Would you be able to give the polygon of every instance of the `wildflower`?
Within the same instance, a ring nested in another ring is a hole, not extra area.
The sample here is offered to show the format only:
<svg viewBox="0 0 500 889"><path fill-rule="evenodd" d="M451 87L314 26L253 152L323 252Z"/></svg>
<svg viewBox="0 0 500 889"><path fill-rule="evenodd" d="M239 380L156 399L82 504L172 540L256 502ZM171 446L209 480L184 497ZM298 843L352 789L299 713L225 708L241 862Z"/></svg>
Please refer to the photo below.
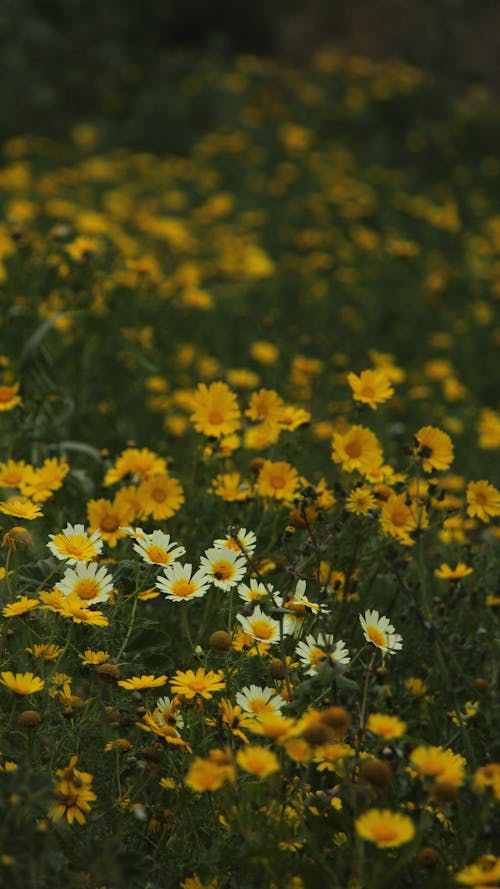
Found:
<svg viewBox="0 0 500 889"><path fill-rule="evenodd" d="M472 784L472 788L476 793L481 794L488 790L492 792L493 797L496 801L500 801L500 763L490 763L477 769L474 774Z"/></svg>
<svg viewBox="0 0 500 889"><path fill-rule="evenodd" d="M184 721L182 715L178 710L178 698L171 699L165 696L158 699L157 701L155 710L159 724L163 726L173 726L177 729L183 729Z"/></svg>
<svg viewBox="0 0 500 889"><path fill-rule="evenodd" d="M213 584L224 591L228 591L241 581L246 571L246 561L244 556L227 547L223 549L213 547L206 550L204 555L200 561L201 567L211 579Z"/></svg>
<svg viewBox="0 0 500 889"><path fill-rule="evenodd" d="M291 502L299 486L299 482L297 470L288 463L283 461L273 462L269 460L264 460L259 473L256 484L256 489L259 494L264 497L268 497L280 501Z"/></svg>
<svg viewBox="0 0 500 889"><path fill-rule="evenodd" d="M198 695L205 699L210 699L213 693L221 690L225 688L224 674L220 671L206 671L203 667L199 667L195 673L191 670L184 671L178 670L170 682L172 693L179 694L188 699L191 699Z"/></svg>
<svg viewBox="0 0 500 889"><path fill-rule="evenodd" d="M269 644L254 639L251 635L244 631L242 627L238 627L234 633L232 645L234 651L247 653L252 656L262 655L268 652L270 648Z"/></svg>
<svg viewBox="0 0 500 889"><path fill-rule="evenodd" d="M371 430L359 425L353 425L344 433L334 433L332 445L332 458L334 462L340 463L345 471L350 472L357 470L363 473L369 470L374 466L380 466L383 461L382 448L376 436Z"/></svg>
<svg viewBox="0 0 500 889"><path fill-rule="evenodd" d="M125 536L121 526L127 526L133 517L129 506L116 500L113 502L104 498L90 500L87 505L87 511L90 531L99 533L101 538L112 548L116 546L119 539Z"/></svg>
<svg viewBox="0 0 500 889"><path fill-rule="evenodd" d="M0 385L0 412L7 412L22 404L22 400L18 393L20 384L16 382L13 386L5 385Z"/></svg>
<svg viewBox="0 0 500 889"><path fill-rule="evenodd" d="M235 779L235 770L231 759L224 751L216 750L212 750L207 758L195 757L188 770L185 780L185 784L191 789L196 792L205 792L218 790L225 782L234 783Z"/></svg>
<svg viewBox="0 0 500 889"><path fill-rule="evenodd" d="M167 475L155 475L150 477L139 486L138 495L144 500L143 512L143 516L150 516L156 520L161 520L169 518L177 512L183 504L185 499L182 487L177 480Z"/></svg>
<svg viewBox="0 0 500 889"><path fill-rule="evenodd" d="M279 354L278 348L272 343L268 341L254 341L250 346L250 355L257 362L266 366L274 366L278 360Z"/></svg>
<svg viewBox="0 0 500 889"><path fill-rule="evenodd" d="M27 496L38 502L42 502L51 497L53 493L61 487L64 479L69 472L69 466L65 458L49 458L44 461L42 466L35 469L30 466L26 467L21 486L22 493Z"/></svg>
<svg viewBox="0 0 500 889"><path fill-rule="evenodd" d="M238 594L245 602L256 602L262 599L270 596L274 598L275 594L273 592L274 588L272 584L268 583L266 584L254 578L250 578L250 582L249 585L242 583L237 586Z"/></svg>
<svg viewBox="0 0 500 889"><path fill-rule="evenodd" d="M410 756L410 762L420 775L437 779L440 783L445 782L458 787L463 783L466 761L460 754L456 754L450 749L444 749L440 746L427 746L421 745L414 749Z"/></svg>
<svg viewBox="0 0 500 889"><path fill-rule="evenodd" d="M367 729L387 741L396 739L402 736L406 730L406 723L401 720L397 717L379 713L369 714L367 722Z"/></svg>
<svg viewBox="0 0 500 889"><path fill-rule="evenodd" d="M361 623L366 641L373 644L384 654L392 654L402 648L402 637L397 633L386 616L379 616L378 610L367 610L364 615L358 615Z"/></svg>
<svg viewBox="0 0 500 889"><path fill-rule="evenodd" d="M45 684L43 680L39 677L30 672L15 674L9 671L5 671L0 674L2 678L0 680L1 684L5 685L9 690L18 695L27 695L35 693L42 690Z"/></svg>
<svg viewBox="0 0 500 889"><path fill-rule="evenodd" d="M248 740L242 729L252 726L254 721L252 717L244 712L241 706L237 704L233 705L228 699L224 698L219 702L219 711L221 720L230 730L233 735L247 744Z"/></svg>
<svg viewBox="0 0 500 889"><path fill-rule="evenodd" d="M418 507L405 493L400 494L391 494L382 505L380 515L380 524L383 532L395 538L403 545L413 545L415 541L412 535L419 527L426 527L429 519L423 506Z"/></svg>
<svg viewBox="0 0 500 889"><path fill-rule="evenodd" d="M250 398L249 405L245 413L250 419L262 425L268 434L275 435L280 432L282 414L285 405L281 397L273 390L262 388L258 392L254 392Z"/></svg>
<svg viewBox="0 0 500 889"><path fill-rule="evenodd" d="M394 390L388 378L382 370L375 370L369 369L361 372L359 376L351 372L347 375L348 382L352 390L354 401L361 403L366 403L373 409L377 409L377 405L383 403L391 398L394 393Z"/></svg>
<svg viewBox="0 0 500 889"><path fill-rule="evenodd" d="M40 601L38 599L30 598L26 596L20 596L16 601L6 606L2 609L2 615L7 618L18 616L25 614L36 608L40 605Z"/></svg>
<svg viewBox="0 0 500 889"><path fill-rule="evenodd" d="M364 839L374 843L379 848L390 848L397 847L412 840L415 834L415 828L412 821L408 816L387 810L371 809L356 819L355 823L357 834Z"/></svg>
<svg viewBox="0 0 500 889"><path fill-rule="evenodd" d="M93 610L84 603L85 601L77 593L72 592L65 596L58 592L59 600L54 599L52 604L50 604L51 600L41 595L40 597L46 604L50 610L54 610L62 616L73 621L75 623L84 623L90 625L102 627L107 626L109 622L105 615L99 610Z"/></svg>
<svg viewBox="0 0 500 889"><path fill-rule="evenodd" d="M90 563L86 565L82 563L77 563L75 568L68 568L62 578L58 583L57 587L65 597L72 595L80 599L88 606L107 601L113 588L113 579L104 566L99 567L98 563Z"/></svg>
<svg viewBox="0 0 500 889"><path fill-rule="evenodd" d="M242 479L240 473L236 473L218 474L212 481L211 490L214 494L227 502L232 502L246 500L250 495L250 485Z"/></svg>
<svg viewBox="0 0 500 889"><path fill-rule="evenodd" d="M101 650L95 651L88 649L83 652L85 653L78 655L84 665L99 665L104 663L109 660L110 656L109 652Z"/></svg>
<svg viewBox="0 0 500 889"><path fill-rule="evenodd" d="M356 515L367 515L372 510L377 508L377 503L372 491L371 488L366 485L360 485L352 490L346 500L345 507L348 511Z"/></svg>
<svg viewBox="0 0 500 889"><path fill-rule="evenodd" d="M455 568L450 567L447 563L442 563L438 569L435 569L434 574L437 578L454 581L459 580L473 573L473 569L469 567L463 562L458 562Z"/></svg>
<svg viewBox="0 0 500 889"><path fill-rule="evenodd" d="M235 552L250 556L254 554L256 546L256 534L252 531L247 532L246 528L240 528L238 532L233 535L229 534L223 539L215 539L213 546L216 548L228 548L234 550Z"/></svg>
<svg viewBox="0 0 500 889"><path fill-rule="evenodd" d="M47 644L36 644L32 647L28 647L24 650L36 658L42 658L46 663L56 660L62 652L63 648L53 643Z"/></svg>
<svg viewBox="0 0 500 889"><path fill-rule="evenodd" d="M479 438L479 446L483 449L489 449L493 450L500 447L500 413L486 407L481 413L478 426Z"/></svg>
<svg viewBox="0 0 500 889"><path fill-rule="evenodd" d="M86 533L84 526L80 524L74 525L68 524L64 530L56 535L50 534L47 546L54 556L60 559L66 559L69 564L76 564L80 562L88 562L93 560L100 554L103 545L100 532L96 531L90 535Z"/></svg>
<svg viewBox="0 0 500 889"><path fill-rule="evenodd" d="M268 644L278 643L280 639L280 626L279 622L271 618L257 606L249 618L238 613L237 619L241 624L244 631L253 638L260 642L264 642Z"/></svg>
<svg viewBox="0 0 500 889"><path fill-rule="evenodd" d="M236 397L225 382L218 381L212 383L208 386L201 382L193 396L193 410L190 418L195 430L207 436L220 437L230 435L240 427L240 413Z"/></svg>
<svg viewBox="0 0 500 889"><path fill-rule="evenodd" d="M185 547L170 540L170 535L165 533L160 530L156 530L150 534L144 535L141 539L137 539L133 547L134 551L138 553L146 563L164 566L169 566L179 558L183 556L186 552Z"/></svg>
<svg viewBox="0 0 500 889"><path fill-rule="evenodd" d="M19 488L23 480L27 464L23 460L17 461L10 459L5 462L0 462L0 487L13 488Z"/></svg>
<svg viewBox="0 0 500 889"><path fill-rule="evenodd" d="M275 753L269 749L256 745L249 745L237 751L236 760L241 769L253 775L264 778L280 770L279 762Z"/></svg>
<svg viewBox="0 0 500 889"><path fill-rule="evenodd" d="M203 569L199 569L196 573L192 574L192 564L186 564L174 563L164 568L164 574L158 577L156 581L157 588L164 592L168 599L179 603L188 601L195 598L204 596L207 592L211 582L211 578L207 575Z"/></svg>
<svg viewBox="0 0 500 889"><path fill-rule="evenodd" d="M327 662L331 665L338 664L347 664L351 661L348 652L342 639L335 642L332 635L323 634L319 634L316 640L313 635L308 635L305 641L299 642L296 649L296 652L303 666L307 668L305 672L309 674L314 674L323 663Z"/></svg>
<svg viewBox="0 0 500 889"><path fill-rule="evenodd" d="M10 516L27 520L33 520L43 515L41 508L27 497L19 495L15 495L7 500L0 501L0 512Z"/></svg>
<svg viewBox="0 0 500 889"><path fill-rule="evenodd" d="M151 733L164 740L168 745L191 751L190 747L181 737L177 729L181 724L173 713L169 716L165 711L165 716L161 720L161 711L157 706L152 713L146 712L143 717L141 722L137 722L135 725L144 731Z"/></svg>
<svg viewBox="0 0 500 889"><path fill-rule="evenodd" d="M236 694L236 702L242 709L245 712L259 718L270 715L279 715L281 709L286 703L282 696L275 693L274 689L267 687L264 688L254 685L244 688Z"/></svg>
<svg viewBox="0 0 500 889"><path fill-rule="evenodd" d="M111 485L122 479L128 475L144 480L152 475L164 475L167 471L167 467L165 459L160 457L152 451L146 448L139 449L135 448L127 448L120 455L116 461L115 466L106 473L103 483L107 486Z"/></svg>
<svg viewBox="0 0 500 889"><path fill-rule="evenodd" d="M436 470L440 471L447 470L453 461L453 444L448 434L436 427L430 426L425 426L418 430L415 436L414 453L415 457L421 464L424 471L429 472Z"/></svg>
<svg viewBox="0 0 500 889"><path fill-rule="evenodd" d="M470 482L467 486L466 496L467 498L467 514L472 517L477 517L482 521L488 523L491 517L500 516L500 492L491 484L485 480L481 480L476 482Z"/></svg>
<svg viewBox="0 0 500 889"><path fill-rule="evenodd" d="M475 889L488 889L486 888L497 889L493 884L500 882L500 858L491 854L487 854L480 857L474 864L470 865L459 872L455 876L455 880L462 884L475 887Z"/></svg>
<svg viewBox="0 0 500 889"><path fill-rule="evenodd" d="M423 697L426 693L428 689L427 685L418 677L410 677L404 680L404 685L413 696L418 697Z"/></svg>
<svg viewBox="0 0 500 889"><path fill-rule="evenodd" d="M53 791L58 798L58 802L53 804L48 813L50 818L55 821L64 816L70 825L76 820L80 825L85 823L85 816L91 809L90 803L97 799L96 794L91 790L92 777L89 773L80 771L74 767L78 757L72 756L66 768L57 770L56 774L60 779Z"/></svg>
<svg viewBox="0 0 500 889"><path fill-rule="evenodd" d="M167 676L163 675L156 677L153 675L143 675L139 677L135 677L125 680L118 681L118 685L128 690L141 691L156 687L162 687L167 681Z"/></svg>

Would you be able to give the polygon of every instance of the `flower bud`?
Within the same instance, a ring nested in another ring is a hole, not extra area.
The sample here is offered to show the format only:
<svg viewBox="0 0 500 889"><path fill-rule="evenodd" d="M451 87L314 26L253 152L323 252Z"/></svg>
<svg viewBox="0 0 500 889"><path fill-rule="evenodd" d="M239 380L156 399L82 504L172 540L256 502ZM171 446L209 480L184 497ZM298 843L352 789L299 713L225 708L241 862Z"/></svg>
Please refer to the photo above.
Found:
<svg viewBox="0 0 500 889"><path fill-rule="evenodd" d="M39 712L35 710L24 710L19 716L17 721L19 726L23 728L29 729L33 729L37 727L40 723L42 718Z"/></svg>
<svg viewBox="0 0 500 889"><path fill-rule="evenodd" d="M392 784L393 778L393 773L389 766L384 761L374 758L365 760L360 767L360 776L361 780L369 784L374 788L378 790L382 790L388 788Z"/></svg>
<svg viewBox="0 0 500 889"><path fill-rule="evenodd" d="M281 660L275 657L269 664L269 672L271 677L276 680L282 680L285 676L285 672L283 664Z"/></svg>
<svg viewBox="0 0 500 889"><path fill-rule="evenodd" d="M343 737L348 730L351 723L351 718L348 712L344 707L338 706L331 706L322 712L321 717L321 721L330 727L333 731L336 737Z"/></svg>
<svg viewBox="0 0 500 889"><path fill-rule="evenodd" d="M210 635L209 642L210 646L213 652L222 653L230 651L232 647L232 639L229 633L223 630L217 630Z"/></svg>
<svg viewBox="0 0 500 889"><path fill-rule="evenodd" d="M111 684L115 684L121 677L120 671L114 663L107 662L96 666L96 672L100 679Z"/></svg>
<svg viewBox="0 0 500 889"><path fill-rule="evenodd" d="M33 540L26 528L19 526L15 526L6 533L3 538L3 546L17 551L24 552L33 546Z"/></svg>

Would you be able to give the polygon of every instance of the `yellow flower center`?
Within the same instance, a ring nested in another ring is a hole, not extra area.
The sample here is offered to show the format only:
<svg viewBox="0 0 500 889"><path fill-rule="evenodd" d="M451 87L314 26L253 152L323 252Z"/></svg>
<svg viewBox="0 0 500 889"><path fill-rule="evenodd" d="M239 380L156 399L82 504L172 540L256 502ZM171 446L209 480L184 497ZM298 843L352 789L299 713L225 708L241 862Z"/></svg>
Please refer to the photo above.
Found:
<svg viewBox="0 0 500 889"><path fill-rule="evenodd" d="M272 637L274 633L273 629L267 621L261 620L256 620L251 623L252 631L253 635L263 640L268 639Z"/></svg>
<svg viewBox="0 0 500 889"><path fill-rule="evenodd" d="M309 654L309 659L313 665L317 665L323 661L327 657L324 651L318 648L312 650Z"/></svg>
<svg viewBox="0 0 500 889"><path fill-rule="evenodd" d="M370 385L364 384L364 385L361 390L361 396L367 398L371 399L375 398L376 394L374 387Z"/></svg>
<svg viewBox="0 0 500 889"><path fill-rule="evenodd" d="M267 702L261 699L255 699L250 701L249 701L248 705L251 711L256 715L264 713L268 713L273 708L270 708Z"/></svg>
<svg viewBox="0 0 500 889"><path fill-rule="evenodd" d="M210 424L215 425L220 425L223 421L223 416L218 410L213 410L209 413L208 418Z"/></svg>
<svg viewBox="0 0 500 889"><path fill-rule="evenodd" d="M389 825L380 824L373 826L372 830L374 838L377 842L385 843L394 841L398 836L398 832L394 827Z"/></svg>
<svg viewBox="0 0 500 889"><path fill-rule="evenodd" d="M99 585L94 579L88 579L81 580L74 586L74 591L80 599L87 600L93 599L98 595L100 590Z"/></svg>
<svg viewBox="0 0 500 889"><path fill-rule="evenodd" d="M213 566L212 571L215 578L222 581L226 581L230 579L234 576L234 568L232 563L225 561L217 561Z"/></svg>
<svg viewBox="0 0 500 889"><path fill-rule="evenodd" d="M2 480L3 484L7 487L17 487L22 478L22 473L18 470L13 469L5 473Z"/></svg>
<svg viewBox="0 0 500 889"><path fill-rule="evenodd" d="M152 545L145 550L146 554L152 562L159 564L168 564L171 562L171 558L170 554L164 549L158 546Z"/></svg>
<svg viewBox="0 0 500 889"><path fill-rule="evenodd" d="M278 490L284 488L286 481L283 475L274 474L269 478L269 483L271 487Z"/></svg>
<svg viewBox="0 0 500 889"><path fill-rule="evenodd" d="M188 688L189 687L191 691L198 692L205 691L207 687L206 683L204 679L194 679L189 682Z"/></svg>
<svg viewBox="0 0 500 889"><path fill-rule="evenodd" d="M119 519L115 516L111 514L107 514L102 517L100 524L100 527L104 532L109 533L116 531L120 524Z"/></svg>
<svg viewBox="0 0 500 889"><path fill-rule="evenodd" d="M353 439L346 443L345 448L346 453L351 459L355 459L360 457L362 451L361 442L357 439Z"/></svg>
<svg viewBox="0 0 500 889"><path fill-rule="evenodd" d="M68 556L78 557L88 553L88 551L93 549L90 544L87 538L77 535L70 538L64 543L62 544L61 549L66 552Z"/></svg>
<svg viewBox="0 0 500 889"><path fill-rule="evenodd" d="M0 402L8 402L12 397L15 391L11 387L5 386L0 386Z"/></svg>
<svg viewBox="0 0 500 889"><path fill-rule="evenodd" d="M408 521L409 517L409 513L406 507L400 507L394 509L391 514L390 519L392 524L398 527L402 527L406 525Z"/></svg>
<svg viewBox="0 0 500 889"><path fill-rule="evenodd" d="M162 487L159 486L152 489L151 494L151 498L156 502L160 503L164 502L167 496L166 490Z"/></svg>
<svg viewBox="0 0 500 889"><path fill-rule="evenodd" d="M386 647L387 643L387 639L386 635L377 628L372 626L367 626L367 634L371 642L380 648Z"/></svg>
<svg viewBox="0 0 500 889"><path fill-rule="evenodd" d="M183 578L176 581L172 584L171 590L172 594L180 598L185 598L189 596L194 592L196 592L196 589L193 583Z"/></svg>

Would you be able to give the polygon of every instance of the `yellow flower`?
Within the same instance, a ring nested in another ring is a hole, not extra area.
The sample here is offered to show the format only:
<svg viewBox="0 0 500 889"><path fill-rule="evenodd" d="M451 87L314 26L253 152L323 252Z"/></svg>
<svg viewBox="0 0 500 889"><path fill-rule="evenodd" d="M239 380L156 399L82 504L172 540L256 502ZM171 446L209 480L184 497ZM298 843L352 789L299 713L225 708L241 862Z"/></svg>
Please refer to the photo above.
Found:
<svg viewBox="0 0 500 889"><path fill-rule="evenodd" d="M167 675L162 675L155 678L154 675L143 675L140 677L133 677L127 680L118 681L118 685L128 690L142 691L150 688L163 686L167 681Z"/></svg>
<svg viewBox="0 0 500 889"><path fill-rule="evenodd" d="M485 480L480 480L476 482L470 482L467 486L467 512L470 517L477 517L482 521L488 523L491 517L500 515L500 492L491 484Z"/></svg>
<svg viewBox="0 0 500 889"><path fill-rule="evenodd" d="M167 475L155 475L150 477L139 486L138 495L143 501L143 517L151 516L155 521L169 518L179 510L185 499L182 487L177 480Z"/></svg>
<svg viewBox="0 0 500 889"><path fill-rule="evenodd" d="M497 888L493 884L500 883L500 858L491 854L487 854L480 857L474 864L470 865L456 874L454 879L458 882L465 885L476 887L476 889L486 889L486 887Z"/></svg>
<svg viewBox="0 0 500 889"><path fill-rule="evenodd" d="M241 501L248 499L251 493L250 486L247 481L243 481L239 472L221 474L217 475L212 481L210 491L227 502Z"/></svg>
<svg viewBox="0 0 500 889"><path fill-rule="evenodd" d="M41 595L40 598L46 603L45 607L55 611L64 617L71 620L75 623L82 623L102 627L109 625L109 621L101 611L97 610L93 610L85 605L83 600L77 593L73 592L63 597L61 592L57 591L60 598L55 597L51 599L50 595L45 597Z"/></svg>
<svg viewBox="0 0 500 889"><path fill-rule="evenodd" d="M264 460L257 479L256 490L261 496L271 498L280 501L291 502L299 486L299 480L297 470L288 463L283 461L273 462L269 460Z"/></svg>
<svg viewBox="0 0 500 889"><path fill-rule="evenodd" d="M477 769L473 776L472 788L476 793L481 794L487 790L491 790L494 799L500 802L500 763L490 763Z"/></svg>
<svg viewBox="0 0 500 889"><path fill-rule="evenodd" d="M213 693L221 690L225 688L224 674L219 671L206 671L203 667L199 667L195 673L191 670L184 671L178 670L170 683L172 694L179 694L188 699L193 699L197 694L206 699L210 699Z"/></svg>
<svg viewBox="0 0 500 889"><path fill-rule="evenodd" d="M258 392L254 392L251 397L245 415L255 422L259 423L271 437L275 436L280 431L281 423L281 419L284 407L284 401L275 390L261 388Z"/></svg>
<svg viewBox="0 0 500 889"><path fill-rule="evenodd" d="M353 489L347 498L345 506L348 511L356 515L367 515L371 509L377 509L377 503L371 488L366 485L360 485Z"/></svg>
<svg viewBox="0 0 500 889"><path fill-rule="evenodd" d="M126 536L122 528L129 525L134 516L129 504L119 501L116 497L113 502L104 498L90 500L87 505L87 512L89 523L89 530L92 532L98 532L101 538L107 542L109 546L113 548L116 546L119 539Z"/></svg>
<svg viewBox="0 0 500 889"><path fill-rule="evenodd" d="M196 792L216 791L226 782L234 783L235 777L235 773L234 766L231 759L224 751L216 750L212 750L207 759L196 757L191 764L185 778L185 784Z"/></svg>
<svg viewBox="0 0 500 889"><path fill-rule="evenodd" d="M266 366L272 366L276 364L278 360L279 354L278 348L274 344L267 341L254 341L250 347L250 354L253 359L259 363Z"/></svg>
<svg viewBox="0 0 500 889"><path fill-rule="evenodd" d="M0 385L0 412L4 412L9 411L22 404L22 400L18 393L20 384L16 382L13 386L5 385Z"/></svg>
<svg viewBox="0 0 500 889"><path fill-rule="evenodd" d="M85 824L85 814L91 810L89 803L95 801L97 797L91 789L92 776L75 768L77 757L73 756L66 768L57 770L56 774L60 779L53 791L59 800L49 810L48 817L55 821L64 816L70 825L76 820L80 824Z"/></svg>
<svg viewBox="0 0 500 889"><path fill-rule="evenodd" d="M69 466L65 458L51 458L45 460L41 467L35 468L28 466L26 468L21 486L22 493L27 496L38 502L44 501L51 497L53 493L61 487L64 479L69 472Z"/></svg>
<svg viewBox="0 0 500 889"><path fill-rule="evenodd" d="M29 695L41 691L44 687L44 681L30 672L24 673L14 673L7 671L1 673L1 678L0 682L8 688L14 693L18 695Z"/></svg>
<svg viewBox="0 0 500 889"><path fill-rule="evenodd" d="M35 658L41 658L46 662L50 662L56 660L62 652L63 648L53 643L47 644L35 644L32 648L28 646L25 650Z"/></svg>
<svg viewBox="0 0 500 889"><path fill-rule="evenodd" d="M437 779L441 783L446 782L458 788L463 783L466 761L460 754L456 754L450 749L444 749L440 746L425 746L421 745L413 750L410 756L410 762L420 775Z"/></svg>
<svg viewBox="0 0 500 889"><path fill-rule="evenodd" d="M420 462L424 471L429 472L436 470L440 471L447 470L453 461L454 457L453 452L454 451L452 442L448 434L436 427L430 426L426 426L419 429L415 436L414 454L416 459Z"/></svg>
<svg viewBox="0 0 500 889"><path fill-rule="evenodd" d="M212 382L209 386L201 382L193 395L193 411L190 418L195 430L209 436L219 438L223 436L230 435L240 427L240 412L235 394L231 390L223 381Z"/></svg>
<svg viewBox="0 0 500 889"><path fill-rule="evenodd" d="M406 732L406 723L400 720L398 717L379 713L374 714L370 714L367 721L367 729L385 740L392 740L400 737Z"/></svg>
<svg viewBox="0 0 500 889"><path fill-rule="evenodd" d="M378 404L383 403L392 397L394 390L388 378L383 371L367 369L361 372L359 376L353 373L349 373L347 379L353 393L353 397L356 402L365 403L369 405L371 409L376 409Z"/></svg>
<svg viewBox="0 0 500 889"><path fill-rule="evenodd" d="M17 461L10 459L5 462L0 462L0 487L20 487L23 480L27 464L23 460Z"/></svg>
<svg viewBox="0 0 500 889"><path fill-rule="evenodd" d="M434 574L437 578L448 580L458 580L473 573L473 569L469 567L463 562L458 562L455 568L451 568L448 564L442 563L438 569L435 569Z"/></svg>
<svg viewBox="0 0 500 889"><path fill-rule="evenodd" d="M410 546L414 544L415 540L413 533L420 527L427 527L428 523L427 514L423 506L419 507L409 495L403 494L390 494L386 501L382 504L380 515L380 524L383 532L395 538L403 545Z"/></svg>
<svg viewBox="0 0 500 889"><path fill-rule="evenodd" d="M78 655L84 665L98 665L104 663L108 660L110 656L109 652L100 650L99 651L95 651L88 649L83 652L85 653Z"/></svg>
<svg viewBox="0 0 500 889"><path fill-rule="evenodd" d="M479 433L479 446L484 449L495 449L500 447L500 413L487 408L481 412L478 429Z"/></svg>
<svg viewBox="0 0 500 889"><path fill-rule="evenodd" d="M408 816L388 810L371 809L356 819L355 825L358 835L364 839L374 843L379 848L390 848L397 847L412 840L415 834L415 828L412 821Z"/></svg>
<svg viewBox="0 0 500 889"><path fill-rule="evenodd" d="M59 559L66 559L69 564L76 564L80 562L88 562L93 560L98 556L102 549L102 542L100 533L96 530L90 537L85 531L84 526L80 524L74 525L68 524L63 531L55 535L49 535L49 542L47 546L52 553Z"/></svg>
<svg viewBox="0 0 500 889"><path fill-rule="evenodd" d="M36 608L40 605L40 601L37 599L30 598L26 596L20 596L15 602L4 607L2 611L3 616L7 618L23 615Z"/></svg>
<svg viewBox="0 0 500 889"><path fill-rule="evenodd" d="M146 448L139 449L135 448L127 448L120 455L116 461L115 466L106 473L104 483L106 486L113 484L128 475L133 476L138 476L142 481L152 475L162 475L167 473L167 465L165 459L160 457L154 452Z"/></svg>
<svg viewBox="0 0 500 889"><path fill-rule="evenodd" d="M382 448L376 436L371 430L359 425L353 425L344 433L334 433L332 444L332 458L334 462L340 463L345 471L350 472L357 470L363 474L374 467L380 466L383 461Z"/></svg>
<svg viewBox="0 0 500 889"><path fill-rule="evenodd" d="M0 501L0 512L18 518L29 520L35 519L43 515L41 508L26 497L24 496L16 495L4 501Z"/></svg>
<svg viewBox="0 0 500 889"><path fill-rule="evenodd" d="M274 773L279 771L280 767L278 759L274 752L264 747L257 745L248 745L238 751L236 758L237 764L245 771L261 778L265 778Z"/></svg>

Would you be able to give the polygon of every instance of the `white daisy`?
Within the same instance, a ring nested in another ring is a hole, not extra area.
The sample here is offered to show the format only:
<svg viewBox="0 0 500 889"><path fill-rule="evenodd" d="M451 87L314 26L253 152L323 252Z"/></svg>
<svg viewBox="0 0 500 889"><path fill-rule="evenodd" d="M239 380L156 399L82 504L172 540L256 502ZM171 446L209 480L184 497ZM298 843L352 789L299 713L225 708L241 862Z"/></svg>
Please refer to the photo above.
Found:
<svg viewBox="0 0 500 889"><path fill-rule="evenodd" d="M63 577L57 584L57 588L65 597L75 593L87 606L107 601L113 589L113 580L111 575L107 572L106 568L95 563L86 564L78 563L74 569L68 568Z"/></svg>
<svg viewBox="0 0 500 889"><path fill-rule="evenodd" d="M204 596L207 592L209 588L211 580L207 575L203 569L199 569L195 574L192 574L192 564L187 564L173 563L165 568L163 576L159 576L156 581L157 588L164 592L167 598L178 603L187 601L195 598Z"/></svg>
<svg viewBox="0 0 500 889"><path fill-rule="evenodd" d="M176 701L165 696L158 699L155 710L157 711L157 717L158 723L162 726L170 726L176 729L182 729L184 722L183 716L178 710Z"/></svg>
<svg viewBox="0 0 500 889"><path fill-rule="evenodd" d="M244 711L257 717L266 715L279 714L281 709L286 703L282 696L275 693L274 689L267 687L264 688L254 685L244 688L236 694L236 702Z"/></svg>
<svg viewBox="0 0 500 889"><path fill-rule="evenodd" d="M227 534L225 538L215 540L213 546L216 548L228 548L233 550L240 554L244 554L251 557L254 554L256 546L256 534L252 531L247 531L246 528L240 528L236 535Z"/></svg>
<svg viewBox="0 0 500 889"><path fill-rule="evenodd" d="M308 635L305 641L299 642L296 649L296 652L303 666L307 668L305 672L310 674L314 673L327 659L331 664L347 664L351 661L343 640L334 641L334 636L325 634L319 634L317 640L312 635Z"/></svg>
<svg viewBox="0 0 500 889"><path fill-rule="evenodd" d="M200 560L201 566L210 577L213 584L224 591L228 591L241 581L246 572L246 560L242 555L238 555L233 549L227 548L214 548L206 549L205 555Z"/></svg>
<svg viewBox="0 0 500 889"><path fill-rule="evenodd" d="M156 530L142 539L137 539L133 547L134 551L140 555L142 559L150 564L166 566L170 565L186 553L185 547L170 540L170 535L160 530Z"/></svg>
<svg viewBox="0 0 500 889"><path fill-rule="evenodd" d="M102 539L99 531L89 534L85 529L83 524L70 525L69 523L61 533L49 535L49 542L47 546L52 553L59 559L65 559L70 564L86 563L96 558L101 552L103 545Z"/></svg>
<svg viewBox="0 0 500 889"><path fill-rule="evenodd" d="M238 613L237 618L241 624L244 631L246 633L258 641L268 644L278 643L280 639L280 626L279 622L270 617L257 605L249 618Z"/></svg>
<svg viewBox="0 0 500 889"><path fill-rule="evenodd" d="M383 654L392 654L402 648L402 637L396 633L394 628L387 617L379 615L378 610L366 610L364 616L360 614L359 618L364 632L364 636L367 642L371 643L381 650Z"/></svg>
<svg viewBox="0 0 500 889"><path fill-rule="evenodd" d="M245 602L256 602L262 599L267 601L271 595L274 604L280 606L282 602L282 598L279 594L274 592L274 588L272 584L268 583L264 583L252 577L249 585L242 583L238 585L238 594Z"/></svg>

